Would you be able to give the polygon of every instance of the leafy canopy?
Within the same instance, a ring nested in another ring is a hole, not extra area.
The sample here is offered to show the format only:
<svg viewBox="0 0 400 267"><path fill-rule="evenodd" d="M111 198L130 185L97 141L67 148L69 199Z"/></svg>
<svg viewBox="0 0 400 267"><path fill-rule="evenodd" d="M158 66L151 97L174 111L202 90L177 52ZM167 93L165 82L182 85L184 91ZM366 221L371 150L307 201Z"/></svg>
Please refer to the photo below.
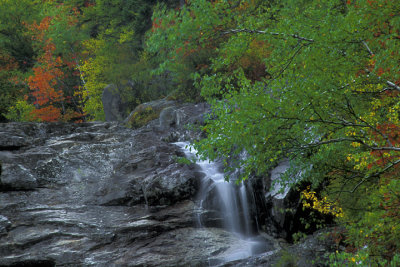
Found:
<svg viewBox="0 0 400 267"><path fill-rule="evenodd" d="M365 246L374 256L369 260L376 263L392 259L400 250L400 244L396 238L400 231L395 222L400 216L394 204L399 200L400 190L397 181L400 160L399 113L400 70L399 64L400 28L400 3L396 1L377 0L341 1L320 0L308 1L287 0L279 1L216 1L194 0L180 10L169 10L161 7L153 14L154 26L148 40L148 50L158 55L161 61L159 71L171 70L177 78L183 73L190 79L201 94L212 106L212 113L204 130L208 137L194 144L203 157L214 159L220 158L237 163L232 165L243 170L242 179L254 174L264 175L283 158L291 158L292 167L282 178L283 183L293 183L293 177L298 177L296 182L307 181L315 188L323 188L324 199L344 211L338 220L349 225L349 242L360 248ZM214 51L202 60L207 66L190 68L183 59L188 55L199 56L210 46ZM391 229L374 227L372 231L374 238L354 234L374 225L386 225ZM243 152L247 153L247 158L238 157Z"/></svg>

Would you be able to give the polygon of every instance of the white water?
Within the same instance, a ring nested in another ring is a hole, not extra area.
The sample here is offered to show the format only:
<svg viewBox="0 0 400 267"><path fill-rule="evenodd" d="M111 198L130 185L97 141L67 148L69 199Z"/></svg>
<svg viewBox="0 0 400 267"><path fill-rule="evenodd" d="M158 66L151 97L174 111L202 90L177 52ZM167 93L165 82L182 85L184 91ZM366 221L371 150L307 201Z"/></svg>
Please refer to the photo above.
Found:
<svg viewBox="0 0 400 267"><path fill-rule="evenodd" d="M257 232L257 229L253 229L250 211L250 205L246 187L244 183L237 185L234 181L226 182L222 171L219 164L215 162L197 160L197 164L205 175L203 179L198 198L198 206L197 219L199 227L205 227L202 217L204 209L213 209L219 211L221 216L223 225L226 230L239 237L241 241L234 249L225 252L217 258L210 260L211 265L245 258L263 252L263 248L265 247L265 243L251 233ZM188 159L195 158L196 151L186 142L179 142L174 143L183 150ZM212 202L213 207L204 207L206 201L215 198ZM216 194L211 197L210 194Z"/></svg>

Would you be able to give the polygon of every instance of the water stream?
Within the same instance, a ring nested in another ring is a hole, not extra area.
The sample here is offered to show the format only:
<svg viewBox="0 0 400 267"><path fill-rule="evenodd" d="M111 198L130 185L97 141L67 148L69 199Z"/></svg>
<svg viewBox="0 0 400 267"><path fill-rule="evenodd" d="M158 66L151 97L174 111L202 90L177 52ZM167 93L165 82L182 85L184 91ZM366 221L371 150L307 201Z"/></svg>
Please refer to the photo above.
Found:
<svg viewBox="0 0 400 267"><path fill-rule="evenodd" d="M213 210L218 213L221 220L221 226L229 232L238 237L240 240L239 244L229 251L209 260L210 266L218 265L222 263L246 258L266 251L266 243L264 239L258 235L258 231L255 216L251 214L251 208L254 203L254 198L252 195L251 189L246 187L246 184L242 182L238 184L234 181L226 182L224 178L224 174L220 164L215 162L197 160L197 164L205 175L202 181L198 196L197 221L199 227L205 227L209 225L207 213L205 211ZM194 148L190 147L188 142L178 142L174 143L181 148L188 159L196 157Z"/></svg>

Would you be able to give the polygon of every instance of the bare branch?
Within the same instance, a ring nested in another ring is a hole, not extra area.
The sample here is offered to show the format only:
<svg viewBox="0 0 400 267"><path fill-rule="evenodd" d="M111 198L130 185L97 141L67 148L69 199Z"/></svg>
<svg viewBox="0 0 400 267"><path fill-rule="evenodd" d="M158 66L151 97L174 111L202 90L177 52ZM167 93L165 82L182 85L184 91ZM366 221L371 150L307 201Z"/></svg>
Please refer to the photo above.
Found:
<svg viewBox="0 0 400 267"><path fill-rule="evenodd" d="M370 55L373 56L374 54L365 41L362 41L362 43L367 50Z"/></svg>
<svg viewBox="0 0 400 267"><path fill-rule="evenodd" d="M276 79L282 75L292 62L297 55L299 54L301 50L304 46L302 45L300 45L298 49L295 52L287 61L285 64L285 65L280 71L276 77L273 77L273 79Z"/></svg>
<svg viewBox="0 0 400 267"><path fill-rule="evenodd" d="M388 86L396 90L400 91L400 86L399 86L392 82L387 80L384 80ZM368 70L369 69L364 69L364 72L365 70L368 74L372 74L376 75L375 74ZM376 74L378 80L382 81L383 80L379 75L378 77Z"/></svg>
<svg viewBox="0 0 400 267"><path fill-rule="evenodd" d="M347 142L357 142L357 140L352 138L339 138L337 139L332 139L324 141L321 141L304 145L303 144L302 148L306 148L315 147L323 145L332 143Z"/></svg>
<svg viewBox="0 0 400 267"><path fill-rule="evenodd" d="M386 84L390 87L395 89L399 91L400 91L400 86L399 86L394 83L390 81L386 80ZM374 55L373 51L369 48L368 44L365 41L361 41L361 42L367 50L371 57L372 56ZM366 69L367 73L371 73L370 71ZM378 76L378 79L381 80L382 80L382 78Z"/></svg>
<svg viewBox="0 0 400 267"><path fill-rule="evenodd" d="M70 48L72 52L75 56L75 61L76 67L79 72L80 76L80 79L86 91L88 91L87 86L86 88L86 83L83 72L81 71L81 67L78 60L76 56L76 54L73 48L73 46L70 47Z"/></svg>
<svg viewBox="0 0 400 267"><path fill-rule="evenodd" d="M287 37L287 36L300 40L310 42L314 42L314 40L300 36L296 34L292 34L280 33L263 31L259 30L243 29L231 29L220 33L223 35L230 34L234 34L242 32L250 33L263 34L267 34L275 36L283 36Z"/></svg>
<svg viewBox="0 0 400 267"><path fill-rule="evenodd" d="M399 91L400 91L400 87L394 83L390 81L386 81L386 83L388 86L393 88Z"/></svg>

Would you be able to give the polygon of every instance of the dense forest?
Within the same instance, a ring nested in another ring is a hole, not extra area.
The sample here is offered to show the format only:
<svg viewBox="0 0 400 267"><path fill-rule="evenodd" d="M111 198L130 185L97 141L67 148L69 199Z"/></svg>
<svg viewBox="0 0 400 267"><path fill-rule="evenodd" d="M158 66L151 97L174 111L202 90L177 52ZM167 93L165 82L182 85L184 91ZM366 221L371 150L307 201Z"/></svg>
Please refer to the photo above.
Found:
<svg viewBox="0 0 400 267"><path fill-rule="evenodd" d="M347 248L330 256L332 266L400 266L400 258L400 2L395 0L168 0L0 0L0 121L79 122L105 119L101 98L104 87L109 84L117 84L131 110L141 103L164 97L181 101L207 101L212 106L212 113L202 130L208 136L194 144L201 155L211 159L224 158L227 166L241 167L242 180L252 175L264 175L283 158L290 159L291 167L280 183L300 189L304 208L334 218L339 230L331 234ZM247 157L239 157L245 150Z"/></svg>

